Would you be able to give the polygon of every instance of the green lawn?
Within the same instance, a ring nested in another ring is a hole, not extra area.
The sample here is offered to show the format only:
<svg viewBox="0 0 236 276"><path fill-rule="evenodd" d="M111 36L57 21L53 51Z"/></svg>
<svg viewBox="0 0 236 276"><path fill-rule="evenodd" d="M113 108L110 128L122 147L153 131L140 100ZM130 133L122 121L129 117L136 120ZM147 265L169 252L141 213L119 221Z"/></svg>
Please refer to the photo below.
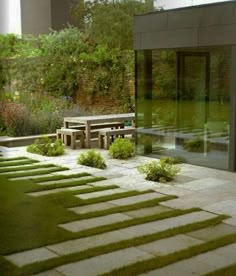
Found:
<svg viewBox="0 0 236 276"><path fill-rule="evenodd" d="M71 190L46 195L37 197L31 197L27 193L50 190L57 188L62 188L93 183L105 179L102 177L93 177L86 173L74 174L66 176L61 175L43 176L39 174L37 178L30 179L31 171L27 169L28 180L19 179L14 181L9 180L4 174L0 172L0 200L1 204L0 213L0 276L30 275L51 269L61 265L77 261L122 249L139 245L195 230L218 224L227 217L222 215L205 221L188 224L184 226L172 228L164 231L135 238L128 238L122 241L96 247L80 252L57 257L52 259L27 265L20 268L7 261L3 256L10 254L61 242L94 235L145 223L174 217L199 211L199 207L185 210L171 209L156 214L140 217L117 223L91 228L87 230L73 233L65 230L57 225L73 221L119 213L155 206L163 201L175 198L174 196L165 196L155 199L123 206L119 206L100 211L95 211L84 214L77 214L67 208L82 206L148 193L152 191L129 191L117 194L85 200L80 199L74 196L76 194L88 193L92 192L118 188L111 182L109 186L99 187L92 187L77 191ZM150 260L136 263L113 271L106 275L134 275L164 266L172 263L236 241L236 234L221 237L181 251L161 257L156 257ZM66 182L46 185L42 185L42 181L54 181L66 179ZM9 168L8 164L17 160L12 161L3 159L0 164L9 163L0 167L4 171ZM88 175L90 179L82 179L80 178ZM234 271L236 267L232 267L227 271ZM49 167L55 169L60 168L53 165ZM34 169L36 165L27 165ZM19 161L26 161L29 159L19 159ZM217 271L215 275L220 275ZM14 171L20 177L19 173Z"/></svg>

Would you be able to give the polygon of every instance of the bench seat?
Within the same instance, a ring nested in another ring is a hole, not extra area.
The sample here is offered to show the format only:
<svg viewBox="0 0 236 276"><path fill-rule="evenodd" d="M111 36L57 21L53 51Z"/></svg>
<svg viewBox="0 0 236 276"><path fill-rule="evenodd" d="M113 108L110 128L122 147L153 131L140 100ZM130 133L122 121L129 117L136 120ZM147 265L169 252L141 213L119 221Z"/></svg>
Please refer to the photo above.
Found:
<svg viewBox="0 0 236 276"><path fill-rule="evenodd" d="M130 128L114 129L103 129L99 130L98 139L98 143L100 148L103 148L108 149L113 139L115 135L115 137L119 137L119 136L124 138L126 134L127 135L132 135L134 138L135 132L135 128L131 127Z"/></svg>
<svg viewBox="0 0 236 276"><path fill-rule="evenodd" d="M76 149L76 142L78 136L80 143L80 147L83 148L84 146L84 131L82 130L71 129L65 128L60 128L62 129L57 129L57 139L61 139L63 143L67 146L71 145L72 150L73 149Z"/></svg>

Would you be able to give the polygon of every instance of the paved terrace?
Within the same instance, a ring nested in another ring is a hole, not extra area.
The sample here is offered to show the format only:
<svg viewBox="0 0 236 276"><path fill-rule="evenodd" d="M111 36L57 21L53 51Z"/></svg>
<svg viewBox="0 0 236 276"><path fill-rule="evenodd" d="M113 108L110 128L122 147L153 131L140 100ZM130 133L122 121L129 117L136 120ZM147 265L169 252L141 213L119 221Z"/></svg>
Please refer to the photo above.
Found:
<svg viewBox="0 0 236 276"><path fill-rule="evenodd" d="M91 184L100 187L112 184L118 185L119 188L79 195L75 195L82 199L88 199L108 195L121 193L128 190L144 191L149 189L153 191L146 194L113 200L96 204L73 208L72 211L83 214L96 210L105 210L117 206L121 206L162 197L166 195L173 195L179 198L161 202L159 206L141 209L124 213L118 213L96 218L71 222L57 226L69 231L76 232L99 226L127 221L133 218L160 213L170 209L188 209L194 207L199 207L203 210L196 212L158 221L150 222L143 224L75 240L50 245L6 256L9 261L20 267L31 263L78 252L98 246L121 241L130 238L137 238L141 236L163 231L172 227L176 227L213 218L222 213L231 217L224 220L221 224L185 234L182 234L148 243L119 250L80 261L67 264L57 267L55 269L37 274L41 276L78 275L88 276L97 275L140 261L147 260L156 256L163 256L204 242L222 235L236 233L236 173L228 172L185 164L181 164L181 173L171 184L162 184L145 180L143 175L137 171L137 166L151 160L151 158L137 156L127 161L116 160L109 157L107 151L98 149L106 160L107 169L103 170L76 165L78 154L87 150L76 150L66 149L66 154L61 157L43 157L38 155L27 153L25 147L12 148L0 147L3 157L11 157L24 156L39 160L43 164L52 163L69 167L69 171L51 173L65 175L86 172L96 176L102 176L108 179ZM141 275L175 275L177 270L179 275L201 275L236 263L236 242L193 257L173 263L157 270L153 270ZM45 191L31 194L31 196L43 196Z"/></svg>

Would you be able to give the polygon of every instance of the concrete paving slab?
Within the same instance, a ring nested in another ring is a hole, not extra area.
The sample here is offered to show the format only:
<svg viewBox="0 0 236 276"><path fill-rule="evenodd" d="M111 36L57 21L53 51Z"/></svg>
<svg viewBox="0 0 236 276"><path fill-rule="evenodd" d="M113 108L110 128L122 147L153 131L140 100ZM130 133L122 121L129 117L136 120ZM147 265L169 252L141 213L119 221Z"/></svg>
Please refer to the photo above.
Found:
<svg viewBox="0 0 236 276"><path fill-rule="evenodd" d="M58 225L61 227L63 227L62 228L72 232L77 232L101 226L103 226L124 221L129 220L133 219L132 218L126 215L119 213L115 213L117 214L112 214L104 216L97 217L88 219L75 221L69 223L63 224Z"/></svg>
<svg viewBox="0 0 236 276"><path fill-rule="evenodd" d="M152 206L154 207L141 208L141 209L125 212L122 213L129 216L135 218L148 216L163 213L161 212L166 212L171 210L172 209L162 206Z"/></svg>
<svg viewBox="0 0 236 276"><path fill-rule="evenodd" d="M224 200L226 201L221 201L216 203L205 206L204 207L205 210L219 214L224 214L234 216L236 215L236 200Z"/></svg>
<svg viewBox="0 0 236 276"><path fill-rule="evenodd" d="M61 266L55 269L66 276L78 276L78 274L85 276L96 276L99 274L105 273L117 268L134 263L135 262L150 259L154 256L149 254L135 248L129 248L127 249L121 250L106 254L105 254L85 260Z"/></svg>
<svg viewBox="0 0 236 276"><path fill-rule="evenodd" d="M21 252L13 254L6 256L4 256L7 260L20 267L22 266L36 262L43 261L53 258L58 257L55 253L44 247L40 248L39 248Z"/></svg>
<svg viewBox="0 0 236 276"><path fill-rule="evenodd" d="M207 241L218 238L225 235L236 233L236 227L234 226L228 225L224 223L220 223L220 224L213 226L204 228L199 230L193 231L187 233L185 234L194 238L203 240Z"/></svg>
<svg viewBox="0 0 236 276"><path fill-rule="evenodd" d="M109 189L97 192L88 193L79 195L74 195L77 197L81 199L85 199L83 200L89 199L96 198L104 196L117 194L127 192L127 190L119 188L115 188L113 189Z"/></svg>
<svg viewBox="0 0 236 276"><path fill-rule="evenodd" d="M159 232L176 227L202 221L216 217L216 215L210 213L204 212L196 212L188 214L166 219L160 221L156 221L134 226L129 227L119 230L111 231L101 234L95 235L90 237L77 239L56 244L47 246L47 248L60 255L66 255L71 253L80 252L93 247L104 245L138 237Z"/></svg>
<svg viewBox="0 0 236 276"><path fill-rule="evenodd" d="M65 179L55 180L47 181L43 182L39 182L38 185L50 185L61 184L71 182L69 183L81 180L92 180L95 178L91 176L84 176L82 177ZM72 174L72 172L69 173Z"/></svg>
<svg viewBox="0 0 236 276"><path fill-rule="evenodd" d="M165 219L158 221L151 222L139 225L133 226L123 229L119 230L127 239L155 233L160 232L177 227L178 227L196 222L204 221L208 219L210 219L216 217L216 215L207 212L201 211L200 212L196 212L184 215L182 215Z"/></svg>
<svg viewBox="0 0 236 276"><path fill-rule="evenodd" d="M150 271L143 274L140 274L140 276L171 276L175 275L179 276L202 275L211 271L214 270L214 266L208 265L200 262L194 261L190 260L186 260L177 262L173 264L168 265L162 268Z"/></svg>
<svg viewBox="0 0 236 276"><path fill-rule="evenodd" d="M169 254L176 252L180 250L186 249L189 247L203 243L203 241L190 237L186 235L177 235L172 237L164 239L159 240L149 243L139 246L137 246L138 249L143 250L146 252L159 256L161 256Z"/></svg>
<svg viewBox="0 0 236 276"><path fill-rule="evenodd" d="M78 186L62 188L58 188L50 190L41 191L37 192L29 193L26 194L33 197L37 197L46 195L53 194L61 192L70 191L76 191L81 190L94 188L92 186L86 185L78 185Z"/></svg>
<svg viewBox="0 0 236 276"><path fill-rule="evenodd" d="M183 188L196 191L206 189L208 188L217 186L227 184L225 183L230 182L227 180L214 178L212 177L206 177L208 178L204 178L188 182L183 184L179 184L178 186Z"/></svg>
<svg viewBox="0 0 236 276"><path fill-rule="evenodd" d="M95 248L95 247L107 245L111 243L118 242L124 240L124 236L118 231L114 230L116 231L112 231L88 237L77 239L56 244L47 246L47 248L60 255L66 255L71 253L80 252L81 252L85 250Z"/></svg>
<svg viewBox="0 0 236 276"><path fill-rule="evenodd" d="M113 204L119 206L123 206L138 203L145 201L152 200L152 199L161 198L165 196L165 195L155 192L152 192L148 193L134 196L126 197L127 198L118 199L110 201L108 201L108 203Z"/></svg>
<svg viewBox="0 0 236 276"><path fill-rule="evenodd" d="M33 275L35 276L61 276L63 275L55 270L50 270L48 271L43 272L36 274Z"/></svg>
<svg viewBox="0 0 236 276"><path fill-rule="evenodd" d="M92 212L100 211L105 210L116 207L118 206L105 202L101 202L103 203L100 203L88 205L77 207L72 208L68 209L71 210L78 214L84 214Z"/></svg>
<svg viewBox="0 0 236 276"><path fill-rule="evenodd" d="M232 216L234 217L224 220L224 223L228 224L226 225L231 225L236 226L236 216Z"/></svg>

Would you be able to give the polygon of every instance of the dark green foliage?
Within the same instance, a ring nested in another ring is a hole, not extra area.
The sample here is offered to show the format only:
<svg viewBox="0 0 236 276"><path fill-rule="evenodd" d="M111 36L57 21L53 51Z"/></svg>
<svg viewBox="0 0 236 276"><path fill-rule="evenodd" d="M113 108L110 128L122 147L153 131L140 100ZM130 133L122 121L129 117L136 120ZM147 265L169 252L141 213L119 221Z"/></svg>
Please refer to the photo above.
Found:
<svg viewBox="0 0 236 276"><path fill-rule="evenodd" d="M64 146L61 141L62 140L58 139L53 143L52 141L49 137L45 136L41 137L43 138L38 139L31 145L27 147L27 151L31 153L48 156L56 156L64 154Z"/></svg>
<svg viewBox="0 0 236 276"><path fill-rule="evenodd" d="M186 140L188 141L184 142L184 149L185 149L191 152L197 152L202 153L206 151L210 151L210 144L207 140L207 142L203 139L201 137L197 137L190 140Z"/></svg>
<svg viewBox="0 0 236 276"><path fill-rule="evenodd" d="M180 157L170 157L164 156L160 158L160 161L165 163L174 165L175 164L179 164L184 162L184 158Z"/></svg>
<svg viewBox="0 0 236 276"><path fill-rule="evenodd" d="M163 183L173 180L176 175L180 172L180 169L173 165L165 162L164 161L156 162L158 161L153 161L138 167L139 171L145 174L146 174L146 179L152 181L162 182Z"/></svg>
<svg viewBox="0 0 236 276"><path fill-rule="evenodd" d="M99 153L94 150L90 150L86 152L88 153L81 153L78 158L77 161L78 164L101 169L105 169L106 167L105 161L104 160L100 153Z"/></svg>
<svg viewBox="0 0 236 276"><path fill-rule="evenodd" d="M134 143L132 143L129 139L125 138L117 138L112 144L109 149L109 153L113 158L118 159L127 159L133 156L134 154L135 149L134 147Z"/></svg>

